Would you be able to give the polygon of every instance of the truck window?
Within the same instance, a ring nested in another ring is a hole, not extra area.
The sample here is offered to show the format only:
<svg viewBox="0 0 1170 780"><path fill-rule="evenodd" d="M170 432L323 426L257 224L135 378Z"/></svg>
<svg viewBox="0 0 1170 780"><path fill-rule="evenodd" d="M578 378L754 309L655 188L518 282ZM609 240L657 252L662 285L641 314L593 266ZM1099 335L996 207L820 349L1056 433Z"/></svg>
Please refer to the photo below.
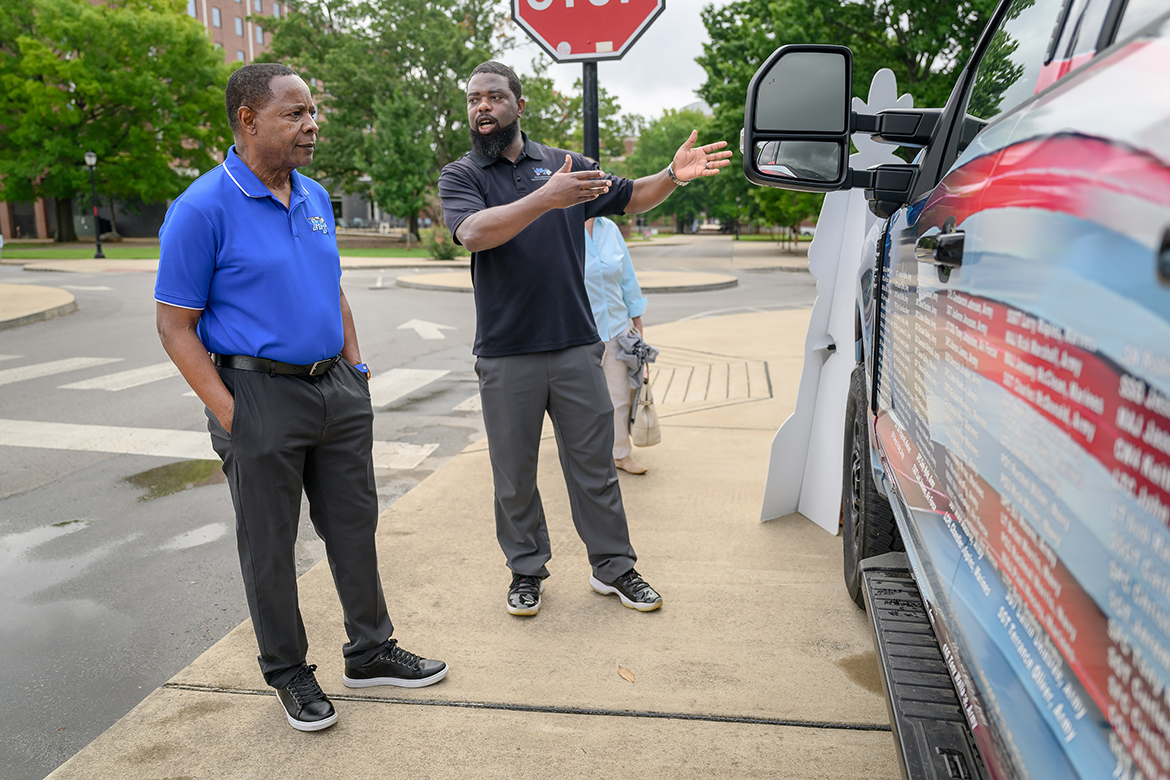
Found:
<svg viewBox="0 0 1170 780"><path fill-rule="evenodd" d="M1052 32L1062 5L1062 0L1013 0L998 29L995 33L979 64L967 111L970 115L990 121L1025 101L1035 93L1038 77L1045 60Z"/></svg>
<svg viewBox="0 0 1170 780"><path fill-rule="evenodd" d="M1128 0L1125 7L1115 39L1120 40L1126 38L1168 10L1166 0Z"/></svg>

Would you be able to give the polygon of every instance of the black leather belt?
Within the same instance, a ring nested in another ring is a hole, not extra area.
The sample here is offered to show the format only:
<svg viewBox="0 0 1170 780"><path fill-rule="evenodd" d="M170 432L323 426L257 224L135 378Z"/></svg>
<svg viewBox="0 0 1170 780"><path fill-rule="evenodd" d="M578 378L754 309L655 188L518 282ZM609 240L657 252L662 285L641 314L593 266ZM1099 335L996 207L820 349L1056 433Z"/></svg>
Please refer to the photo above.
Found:
<svg viewBox="0 0 1170 780"><path fill-rule="evenodd" d="M267 359L240 355L221 355L212 353L211 358L216 366L221 367L266 373L273 375L298 375L319 376L324 374L332 368L340 358L340 355L322 360L309 365L295 365Z"/></svg>

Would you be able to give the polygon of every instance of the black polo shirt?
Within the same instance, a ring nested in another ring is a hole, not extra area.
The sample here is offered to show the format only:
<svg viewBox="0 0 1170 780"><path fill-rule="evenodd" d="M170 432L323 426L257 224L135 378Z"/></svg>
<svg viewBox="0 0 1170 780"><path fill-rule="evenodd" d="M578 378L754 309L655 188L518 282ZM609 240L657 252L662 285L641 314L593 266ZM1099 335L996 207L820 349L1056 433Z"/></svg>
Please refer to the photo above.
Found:
<svg viewBox="0 0 1170 780"><path fill-rule="evenodd" d="M477 329L473 352L483 358L548 351L593 343L599 339L584 282L585 219L622 213L632 194L633 181L608 175L612 183L609 193L587 203L543 214L511 240L493 249L472 253L471 268L476 306ZM438 184L445 218L453 239L462 221L480 210L513 203L540 188L564 163L566 153L572 157L572 171L593 170L599 167L579 154L551 148L524 137L524 149L514 164L505 157L490 160L472 152L443 168Z"/></svg>

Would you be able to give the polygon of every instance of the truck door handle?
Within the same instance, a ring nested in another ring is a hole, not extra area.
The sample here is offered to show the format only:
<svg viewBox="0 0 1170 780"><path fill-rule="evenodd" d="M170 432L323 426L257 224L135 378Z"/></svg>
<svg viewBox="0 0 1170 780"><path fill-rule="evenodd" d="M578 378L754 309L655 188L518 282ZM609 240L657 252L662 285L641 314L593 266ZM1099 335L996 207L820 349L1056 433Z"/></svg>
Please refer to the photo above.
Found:
<svg viewBox="0 0 1170 780"><path fill-rule="evenodd" d="M961 266L964 247L964 231L954 231L946 233L929 233L922 236L917 240L915 253L918 261L932 264L942 268L951 269Z"/></svg>

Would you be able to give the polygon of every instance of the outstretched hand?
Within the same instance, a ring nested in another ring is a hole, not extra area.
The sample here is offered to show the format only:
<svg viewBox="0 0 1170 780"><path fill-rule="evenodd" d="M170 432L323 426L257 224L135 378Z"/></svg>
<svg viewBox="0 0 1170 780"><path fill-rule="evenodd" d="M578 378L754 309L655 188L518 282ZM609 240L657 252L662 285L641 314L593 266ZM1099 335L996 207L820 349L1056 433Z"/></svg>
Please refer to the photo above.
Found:
<svg viewBox="0 0 1170 780"><path fill-rule="evenodd" d="M554 173L539 191L544 196L548 198L554 208L566 208L593 200L609 191L611 180L604 178L605 174L598 170L572 171L572 158L566 154L564 165Z"/></svg>
<svg viewBox="0 0 1170 780"><path fill-rule="evenodd" d="M697 130L693 130L686 142L680 147L673 158L672 165L676 177L683 182L688 182L700 177L718 175L719 169L729 165L732 151L718 151L727 147L727 142L721 141L698 147L695 146L698 136Z"/></svg>

